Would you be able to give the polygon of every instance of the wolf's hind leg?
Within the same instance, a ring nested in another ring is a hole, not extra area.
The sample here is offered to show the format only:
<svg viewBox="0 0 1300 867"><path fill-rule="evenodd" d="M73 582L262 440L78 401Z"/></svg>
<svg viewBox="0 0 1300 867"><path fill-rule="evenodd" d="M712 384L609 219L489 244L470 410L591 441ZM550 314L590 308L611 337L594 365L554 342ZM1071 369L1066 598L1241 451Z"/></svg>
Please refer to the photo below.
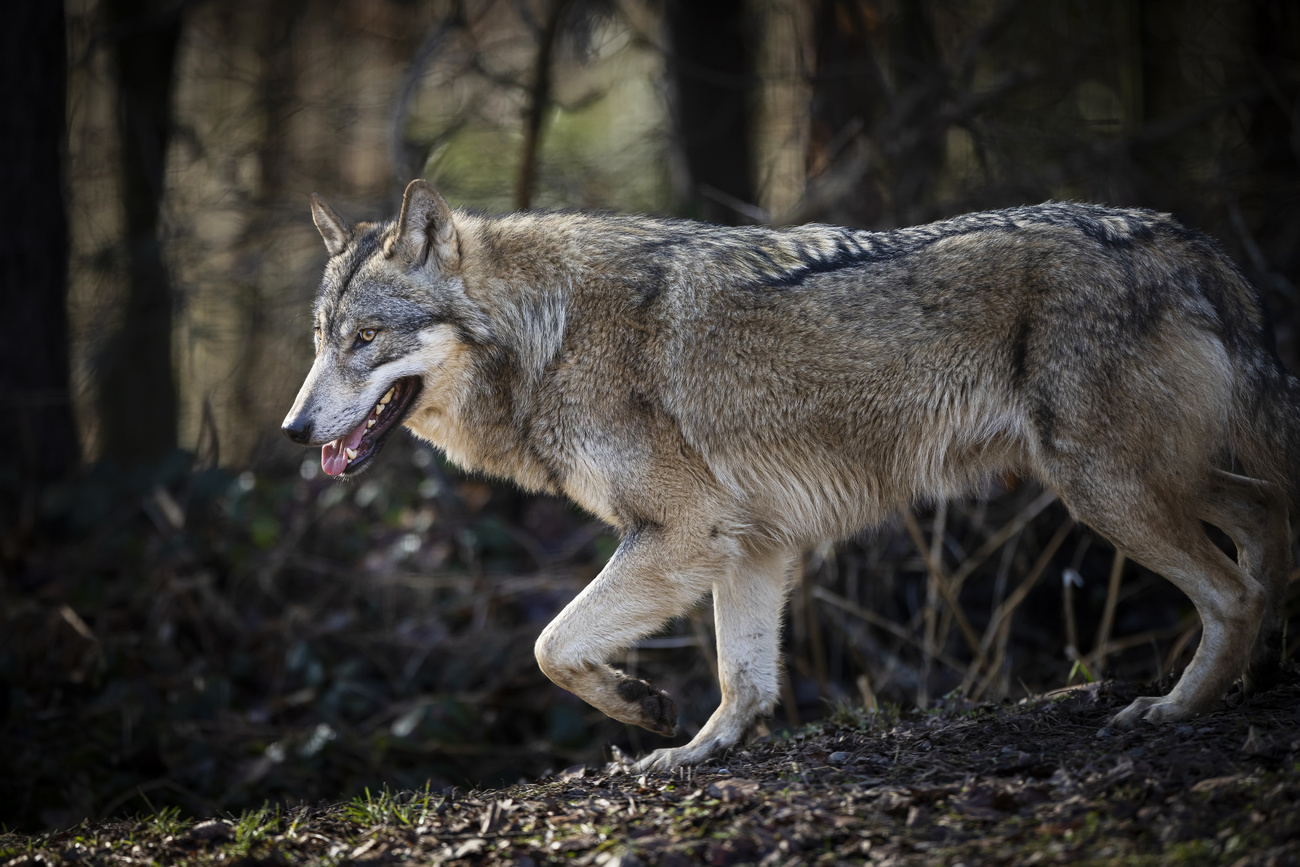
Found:
<svg viewBox="0 0 1300 867"><path fill-rule="evenodd" d="M680 765L698 763L714 753L740 742L760 718L771 715L778 699L780 671L779 638L782 610L793 557L788 551L775 551L748 557L735 570L713 584L713 598L722 703L688 745L658 750L638 763L637 771L668 770Z"/></svg>
<svg viewBox="0 0 1300 867"><path fill-rule="evenodd" d="M1213 469L1205 485L1200 518L1223 529L1232 539L1238 550L1238 565L1265 588L1266 595L1265 610L1244 680L1247 692L1267 686L1280 670L1282 617L1281 612L1292 564L1289 536L1287 504L1278 488L1270 483Z"/></svg>
<svg viewBox="0 0 1300 867"><path fill-rule="evenodd" d="M1210 708L1246 668L1268 595L1263 585L1212 543L1195 517L1172 504L1147 502L1110 521L1088 521L1133 559L1166 577L1190 598L1202 620L1202 637L1190 664L1168 696L1139 698L1113 718L1113 724L1124 729L1141 721L1160 722L1187 719Z"/></svg>
<svg viewBox="0 0 1300 867"><path fill-rule="evenodd" d="M1247 525L1249 511L1239 506L1250 486L1243 487L1229 474L1217 474L1207 482L1205 469L1199 470L1200 480L1188 486L1185 480L1199 457L1181 462L1182 472L1165 460L1102 462L1113 454L1103 451L1087 462L1078 459L1048 467L1047 477L1078 518L1104 535L1130 558L1165 577L1188 596L1202 621L1202 636L1191 661L1168 696L1138 698L1113 718L1115 727L1132 727L1142 720L1161 722L1186 719L1207 711L1246 669L1268 601L1268 591L1252 570L1271 554L1258 529ZM1245 565L1235 562L1212 542L1200 520L1211 516L1241 542ZM1211 490L1230 496L1210 496Z"/></svg>
<svg viewBox="0 0 1300 867"><path fill-rule="evenodd" d="M676 732L677 714L675 704L666 694L611 667L605 662L685 611L706 593L715 576L729 567L727 556L693 534L657 529L635 533L627 537L599 575L542 631L534 649L541 670L553 681L614 719L669 736Z"/></svg>

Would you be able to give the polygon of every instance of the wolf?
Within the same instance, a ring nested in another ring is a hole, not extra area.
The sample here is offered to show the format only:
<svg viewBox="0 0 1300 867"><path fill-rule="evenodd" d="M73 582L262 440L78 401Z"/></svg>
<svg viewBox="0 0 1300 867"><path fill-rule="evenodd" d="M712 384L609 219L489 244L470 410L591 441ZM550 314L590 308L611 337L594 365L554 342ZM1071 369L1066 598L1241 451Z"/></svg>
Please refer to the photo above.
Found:
<svg viewBox="0 0 1300 867"><path fill-rule="evenodd" d="M310 208L330 256L314 304L315 361L282 426L294 443L321 447L324 472L344 478L361 473L400 425L466 468L508 479L528 490L566 496L616 529L622 541L602 572L539 634L535 657L547 677L617 720L672 736L677 707L666 693L609 665L616 655L712 594L722 703L689 743L643 757L637 770L662 770L697 762L740 741L778 702L781 613L795 562L805 547L877 524L918 501L967 495L996 473L1036 477L1116 549L1175 583L1195 604L1204 628L1192 661L1168 695L1138 698L1112 720L1119 727L1187 719L1209 709L1239 676L1258 684L1279 665L1280 608L1292 565L1288 511L1300 491L1300 386L1275 355L1262 303L1240 271L1213 241L1161 213L1062 202L977 213L913 228L876 232L826 226L731 228L666 218L559 212L489 215L451 208L429 183L410 183L397 220L353 225L315 195ZM1235 562L1211 541L1202 522L1221 528L1237 547Z"/></svg>

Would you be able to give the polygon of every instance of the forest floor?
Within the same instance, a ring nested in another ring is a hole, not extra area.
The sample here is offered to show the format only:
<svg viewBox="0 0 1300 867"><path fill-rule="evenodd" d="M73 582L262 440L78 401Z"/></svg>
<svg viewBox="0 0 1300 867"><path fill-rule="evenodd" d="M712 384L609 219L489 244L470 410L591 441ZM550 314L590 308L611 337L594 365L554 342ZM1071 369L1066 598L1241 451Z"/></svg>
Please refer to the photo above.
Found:
<svg viewBox="0 0 1300 867"><path fill-rule="evenodd" d="M666 774L629 775L616 760L601 768L576 767L506 789L443 793L375 793L333 806L262 810L194 822L171 808L141 819L80 826L44 835L0 834L0 865L115 864L331 865L346 864L572 864L576 865L797 863L980 864L1086 863L1287 865L1300 863L1300 673L1292 670L1271 690L1245 700L1238 691L1194 722L1117 732L1104 727L1110 716L1140 693L1134 685L1111 683L1082 686L1003 706L947 701L926 712L841 710L830 719L788 735L768 736L702 766Z"/></svg>

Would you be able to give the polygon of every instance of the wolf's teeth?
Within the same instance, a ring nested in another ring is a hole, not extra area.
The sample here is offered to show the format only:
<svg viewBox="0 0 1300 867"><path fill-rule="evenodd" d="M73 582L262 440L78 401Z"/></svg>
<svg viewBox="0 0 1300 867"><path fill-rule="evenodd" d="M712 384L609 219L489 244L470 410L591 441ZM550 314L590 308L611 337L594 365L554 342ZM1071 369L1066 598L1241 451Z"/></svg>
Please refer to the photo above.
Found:
<svg viewBox="0 0 1300 867"><path fill-rule="evenodd" d="M372 428L376 423L375 419L372 418L367 420L367 428Z"/></svg>
<svg viewBox="0 0 1300 867"><path fill-rule="evenodd" d="M344 449L349 460L354 460L358 455L358 451L352 448Z"/></svg>
<svg viewBox="0 0 1300 867"><path fill-rule="evenodd" d="M380 400L381 405L389 403L393 396L394 389L390 388L384 396Z"/></svg>
<svg viewBox="0 0 1300 867"><path fill-rule="evenodd" d="M385 408L383 404L377 404L374 410L376 416L382 413Z"/></svg>

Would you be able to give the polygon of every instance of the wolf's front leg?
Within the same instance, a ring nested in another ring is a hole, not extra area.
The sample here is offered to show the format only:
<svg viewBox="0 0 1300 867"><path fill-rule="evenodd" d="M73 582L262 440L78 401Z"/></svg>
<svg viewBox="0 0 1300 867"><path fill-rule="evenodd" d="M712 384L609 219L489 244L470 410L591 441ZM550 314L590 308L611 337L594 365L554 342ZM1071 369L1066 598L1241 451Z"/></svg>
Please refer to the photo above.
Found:
<svg viewBox="0 0 1300 867"><path fill-rule="evenodd" d="M694 764L741 741L760 718L771 716L778 698L780 672L779 637L782 611L793 555L782 551L747 556L737 569L720 578L712 585L722 703L694 738L684 747L661 749L637 763L637 771L668 770L684 764Z"/></svg>
<svg viewBox="0 0 1300 867"><path fill-rule="evenodd" d="M659 528L630 533L601 572L543 631L534 648L539 665L550 679L614 719L670 736L676 733L677 709L669 696L644 682L630 677L605 663L640 639L658 630L666 621L687 611L708 589L717 576L730 570L734 558L722 541L690 530Z"/></svg>

